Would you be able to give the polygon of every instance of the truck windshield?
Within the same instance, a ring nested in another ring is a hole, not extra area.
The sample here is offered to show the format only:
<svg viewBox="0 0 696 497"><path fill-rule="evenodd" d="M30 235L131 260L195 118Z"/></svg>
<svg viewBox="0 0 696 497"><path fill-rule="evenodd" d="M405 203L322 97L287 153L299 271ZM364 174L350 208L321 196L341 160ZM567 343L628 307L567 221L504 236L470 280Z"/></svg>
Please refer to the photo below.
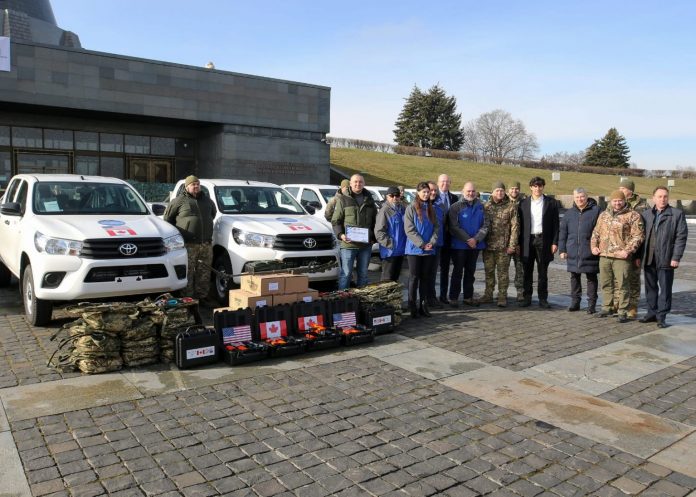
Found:
<svg viewBox="0 0 696 497"><path fill-rule="evenodd" d="M240 186L215 186L215 193L216 201L220 211L225 214L305 214L304 210L288 192L281 188L238 185Z"/></svg>
<svg viewBox="0 0 696 497"><path fill-rule="evenodd" d="M46 182L35 183L33 197L33 212L38 215L93 214L148 214L149 212L145 204L130 186L116 183L66 182Z"/></svg>

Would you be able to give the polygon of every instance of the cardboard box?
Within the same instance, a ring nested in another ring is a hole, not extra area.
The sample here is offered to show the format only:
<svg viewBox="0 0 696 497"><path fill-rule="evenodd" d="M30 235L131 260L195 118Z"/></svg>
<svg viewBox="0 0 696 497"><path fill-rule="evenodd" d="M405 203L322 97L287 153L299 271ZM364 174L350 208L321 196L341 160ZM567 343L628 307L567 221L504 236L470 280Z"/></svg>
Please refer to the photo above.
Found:
<svg viewBox="0 0 696 497"><path fill-rule="evenodd" d="M308 286L309 280L307 275L298 274L300 275L286 275L285 280L285 293L289 294L294 293L299 293L304 292L308 290Z"/></svg>
<svg viewBox="0 0 696 497"><path fill-rule="evenodd" d="M294 293L286 294L288 293L280 295L273 295L272 297L273 301L273 305L290 304L294 303L298 301L298 295Z"/></svg>
<svg viewBox="0 0 696 497"><path fill-rule="evenodd" d="M268 295L276 295L285 293L285 281L286 275L272 274L267 274L263 275L242 275L240 289L257 296Z"/></svg>
<svg viewBox="0 0 696 497"><path fill-rule="evenodd" d="M268 306L272 305L272 296L259 296L240 289L236 289L229 292L229 308L236 310L239 308L244 308L249 307L253 310L257 307Z"/></svg>
<svg viewBox="0 0 696 497"><path fill-rule="evenodd" d="M313 289L309 289L304 292L297 293L297 301L300 302L304 301L305 302L311 302L315 301L319 299L319 292Z"/></svg>

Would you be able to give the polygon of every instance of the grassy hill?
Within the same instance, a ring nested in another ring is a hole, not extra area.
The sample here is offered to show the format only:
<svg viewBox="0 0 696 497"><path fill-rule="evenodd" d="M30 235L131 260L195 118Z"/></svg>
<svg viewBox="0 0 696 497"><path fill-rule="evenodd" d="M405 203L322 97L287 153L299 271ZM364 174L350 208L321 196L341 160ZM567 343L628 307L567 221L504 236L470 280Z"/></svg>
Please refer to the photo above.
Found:
<svg viewBox="0 0 696 497"><path fill-rule="evenodd" d="M615 176L585 173L560 172L560 181L556 182L551 181L551 171L513 166L486 164L457 160L399 155L351 149L332 148L330 154L332 166L347 174L362 173L368 185L382 186L399 185L414 187L421 180L436 180L439 174L444 173L448 174L452 180L452 191L459 192L466 181L473 181L478 191L490 191L493 182L501 180L507 185L512 181L520 181L523 193L529 193L528 182L531 177L540 176L546 180L546 193L557 195L569 195L577 187L583 187L592 195L607 195L618 187L619 175ZM676 186L672 188L671 199L696 199L696 179L675 179ZM667 179L653 179L633 177L636 187L636 191L641 197L650 198L655 187L661 185L667 186Z"/></svg>

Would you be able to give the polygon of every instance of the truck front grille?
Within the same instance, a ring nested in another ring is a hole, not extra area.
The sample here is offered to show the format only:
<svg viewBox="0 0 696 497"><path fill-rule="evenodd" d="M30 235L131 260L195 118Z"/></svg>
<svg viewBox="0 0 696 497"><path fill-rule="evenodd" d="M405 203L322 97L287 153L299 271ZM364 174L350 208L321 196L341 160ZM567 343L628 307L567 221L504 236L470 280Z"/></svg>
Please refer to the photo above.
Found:
<svg viewBox="0 0 696 497"><path fill-rule="evenodd" d="M165 254L165 248L162 238L115 238L113 239L92 239L83 241L82 257L92 259L117 259L158 257ZM136 247L135 252L130 255L125 255L124 253L132 252L132 246ZM128 246L128 250L119 250L123 246Z"/></svg>
<svg viewBox="0 0 696 497"><path fill-rule="evenodd" d="M288 251L329 250L333 248L334 242L334 238L332 234L318 234L305 233L301 234L283 234L276 236L273 248L277 250Z"/></svg>

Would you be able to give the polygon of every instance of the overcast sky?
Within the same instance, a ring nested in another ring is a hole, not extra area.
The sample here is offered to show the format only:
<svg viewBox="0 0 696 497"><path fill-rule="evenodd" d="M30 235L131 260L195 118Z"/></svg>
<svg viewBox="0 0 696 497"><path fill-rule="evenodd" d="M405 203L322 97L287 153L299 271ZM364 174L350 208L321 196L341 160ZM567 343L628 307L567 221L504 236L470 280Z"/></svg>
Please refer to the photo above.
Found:
<svg viewBox="0 0 696 497"><path fill-rule="evenodd" d="M392 143L394 122L414 84L425 90L437 83L456 98L464 123L498 107L509 112L537 136L542 154L562 151L578 152L615 126L627 140L633 161L641 168L696 167L696 1L472 1L352 0L348 2L196 0L51 0L59 27L76 32L86 49L199 66L213 60L217 69L317 84L331 87L331 135Z"/></svg>

